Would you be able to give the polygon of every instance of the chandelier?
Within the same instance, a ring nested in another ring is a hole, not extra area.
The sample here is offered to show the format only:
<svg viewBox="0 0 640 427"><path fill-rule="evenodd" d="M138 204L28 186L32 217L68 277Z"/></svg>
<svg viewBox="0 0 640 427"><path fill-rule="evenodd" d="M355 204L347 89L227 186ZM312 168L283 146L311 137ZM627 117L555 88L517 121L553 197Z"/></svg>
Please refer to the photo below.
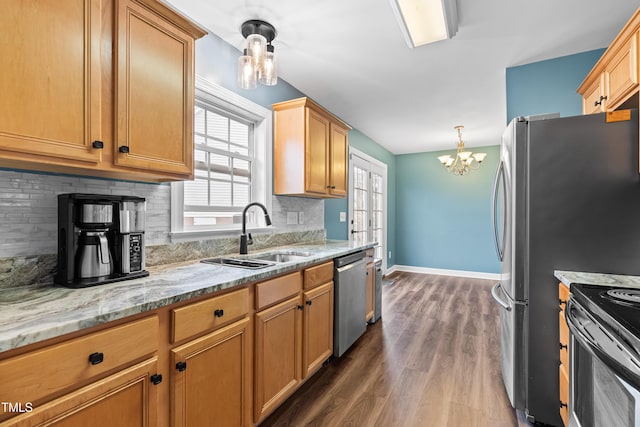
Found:
<svg viewBox="0 0 640 427"><path fill-rule="evenodd" d="M473 153L470 151L465 151L464 143L461 136L463 127L465 126L459 125L454 127L458 133L457 152L455 158L450 155L439 156L438 160L444 165L448 172L451 172L455 175L461 176L466 174L473 170L479 169L480 165L483 161L487 153Z"/></svg>
<svg viewBox="0 0 640 427"><path fill-rule="evenodd" d="M272 86L277 84L277 69L276 58L274 52L274 47L271 43L274 39L276 35L276 30L272 25L264 21L258 20L251 20L244 22L241 26L241 32L246 41L246 47L243 51L243 55L238 58L238 68L237 81L240 88L245 89L252 89L256 88L258 80L262 85Z"/></svg>

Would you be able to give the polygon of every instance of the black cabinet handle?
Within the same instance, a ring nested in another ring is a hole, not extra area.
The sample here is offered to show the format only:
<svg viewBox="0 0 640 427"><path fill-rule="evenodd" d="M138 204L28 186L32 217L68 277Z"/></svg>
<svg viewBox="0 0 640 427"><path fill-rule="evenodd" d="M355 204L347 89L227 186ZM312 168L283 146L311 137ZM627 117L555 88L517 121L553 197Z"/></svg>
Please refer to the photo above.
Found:
<svg viewBox="0 0 640 427"><path fill-rule="evenodd" d="M163 378L161 374L155 374L150 377L150 381L155 385L157 385L161 383Z"/></svg>
<svg viewBox="0 0 640 427"><path fill-rule="evenodd" d="M560 408L568 407L567 406L567 404L561 401L560 402Z"/></svg>
<svg viewBox="0 0 640 427"><path fill-rule="evenodd" d="M93 148L100 149L104 148L104 143L101 141L95 140L97 141L93 141L92 146Z"/></svg>
<svg viewBox="0 0 640 427"><path fill-rule="evenodd" d="M216 309L214 312L214 317L223 317L224 313L224 310L222 309Z"/></svg>
<svg viewBox="0 0 640 427"><path fill-rule="evenodd" d="M565 349L566 349L569 347L566 345L561 344L563 343L558 344L560 345L560 350Z"/></svg>
<svg viewBox="0 0 640 427"><path fill-rule="evenodd" d="M102 363L104 359L104 357L103 353L99 352L95 352L97 353L92 353L89 357L89 361L92 365L96 365Z"/></svg>
<svg viewBox="0 0 640 427"><path fill-rule="evenodd" d="M302 311L304 308L304 306L303 305L299 305L297 306L298 310Z"/></svg>
<svg viewBox="0 0 640 427"><path fill-rule="evenodd" d="M609 98L606 96L600 96L599 101L595 101L594 104L594 106L602 105L603 100L607 100Z"/></svg>
<svg viewBox="0 0 640 427"><path fill-rule="evenodd" d="M187 366L186 362L183 361L181 362L176 363L176 369L180 372L182 372L186 370Z"/></svg>
<svg viewBox="0 0 640 427"><path fill-rule="evenodd" d="M308 300L307 302L306 300L306 305L311 306L312 304L312 300Z"/></svg>
<svg viewBox="0 0 640 427"><path fill-rule="evenodd" d="M129 147L127 146L120 146L118 150L121 153L129 153Z"/></svg>

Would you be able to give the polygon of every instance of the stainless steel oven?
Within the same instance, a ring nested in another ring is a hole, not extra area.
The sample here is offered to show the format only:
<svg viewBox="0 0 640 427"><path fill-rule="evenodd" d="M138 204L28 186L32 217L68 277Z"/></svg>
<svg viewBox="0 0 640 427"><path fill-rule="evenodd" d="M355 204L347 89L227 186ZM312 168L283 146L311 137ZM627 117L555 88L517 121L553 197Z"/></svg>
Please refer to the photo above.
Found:
<svg viewBox="0 0 640 427"><path fill-rule="evenodd" d="M640 426L640 358L632 343L610 324L608 319L599 318L578 302L573 295L569 300L565 314L570 333L569 357L570 361L569 427L627 427ZM589 307L600 302L594 298L594 302L589 301ZM602 292L597 298L603 299Z"/></svg>

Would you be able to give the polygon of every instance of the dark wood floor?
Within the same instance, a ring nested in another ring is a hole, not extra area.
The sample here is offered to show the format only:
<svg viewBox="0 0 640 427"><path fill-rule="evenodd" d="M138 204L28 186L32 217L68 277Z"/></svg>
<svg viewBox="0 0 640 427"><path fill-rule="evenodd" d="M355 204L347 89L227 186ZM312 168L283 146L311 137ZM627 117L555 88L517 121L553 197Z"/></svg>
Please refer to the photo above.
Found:
<svg viewBox="0 0 640 427"><path fill-rule="evenodd" d="M517 427L529 425L518 417L510 405L502 384L499 361L499 326L497 305L492 302L490 291L493 281L408 273L395 273L388 279L395 279L395 283L383 285L383 301L382 320L368 327L367 331L344 356L324 367L275 412L263 422L261 426L352 426L356 427L379 426L439 426Z"/></svg>

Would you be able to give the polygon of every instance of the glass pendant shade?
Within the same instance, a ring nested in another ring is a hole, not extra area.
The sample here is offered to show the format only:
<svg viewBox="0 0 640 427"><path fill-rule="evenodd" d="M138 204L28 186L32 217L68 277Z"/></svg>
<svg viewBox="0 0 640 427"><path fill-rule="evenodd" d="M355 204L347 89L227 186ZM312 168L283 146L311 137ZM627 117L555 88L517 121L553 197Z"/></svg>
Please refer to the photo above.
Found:
<svg viewBox="0 0 640 427"><path fill-rule="evenodd" d="M462 152L459 152L458 155L459 156L461 160L465 161L471 156L472 152L466 151Z"/></svg>
<svg viewBox="0 0 640 427"><path fill-rule="evenodd" d="M477 153L473 154L473 156L478 163L481 163L484 159L486 157L486 153Z"/></svg>
<svg viewBox="0 0 640 427"><path fill-rule="evenodd" d="M452 160L451 156L449 155L442 155L444 156L439 156L438 159L442 164L446 164L450 159Z"/></svg>
<svg viewBox="0 0 640 427"><path fill-rule="evenodd" d="M247 55L252 57L256 68L258 71L262 67L264 58L266 51L267 41L265 37L259 34L252 34L246 37L247 43Z"/></svg>
<svg viewBox="0 0 640 427"><path fill-rule="evenodd" d="M259 80L261 84L269 86L273 86L277 84L277 63L276 58L274 52L274 47L271 45L267 45L267 50L264 56L264 60L262 66L259 70Z"/></svg>
<svg viewBox="0 0 640 427"><path fill-rule="evenodd" d="M253 57L247 54L247 52L245 49L244 55L240 56L238 60L238 64L237 71L238 69L237 82L239 87L243 89L252 89L256 88L257 84L256 71Z"/></svg>

